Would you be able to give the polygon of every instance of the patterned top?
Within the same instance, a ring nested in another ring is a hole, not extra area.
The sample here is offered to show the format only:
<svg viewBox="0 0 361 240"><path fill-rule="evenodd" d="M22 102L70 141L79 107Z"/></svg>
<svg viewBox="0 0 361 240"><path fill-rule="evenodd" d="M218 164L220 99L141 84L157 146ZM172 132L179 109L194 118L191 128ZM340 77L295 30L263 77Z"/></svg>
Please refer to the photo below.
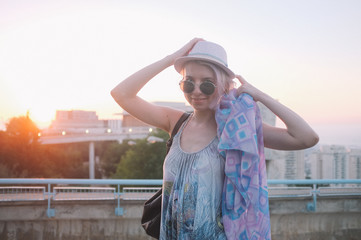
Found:
<svg viewBox="0 0 361 240"><path fill-rule="evenodd" d="M221 219L221 200L224 177L224 160L219 153L217 148L218 142L217 136L204 148L200 151L189 153L182 150L180 144L180 138L184 128L190 118L188 118L174 138L172 146L164 162L162 217L161 222L160 239L180 239L184 240L191 239L226 239Z"/></svg>

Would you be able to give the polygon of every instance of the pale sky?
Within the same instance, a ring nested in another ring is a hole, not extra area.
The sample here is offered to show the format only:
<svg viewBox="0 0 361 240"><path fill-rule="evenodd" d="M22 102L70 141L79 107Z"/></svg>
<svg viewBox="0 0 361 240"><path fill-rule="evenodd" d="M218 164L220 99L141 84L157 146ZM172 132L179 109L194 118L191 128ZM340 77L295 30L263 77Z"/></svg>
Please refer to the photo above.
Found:
<svg viewBox="0 0 361 240"><path fill-rule="evenodd" d="M348 144L361 145L361 1L357 0L258 0L200 1L193 0L177 1L129 1L73 0L67 1L47 0L0 0L0 122L5 123L12 117L23 115L29 110L31 118L41 127L47 126L54 117L56 110L87 110L96 111L100 119L115 118L121 110L108 93L120 81L137 70L175 51L195 36L221 44L227 51L230 68L254 85L297 112L319 132L321 143ZM154 79L140 94L149 101L185 101L178 85L181 76L171 67Z"/></svg>

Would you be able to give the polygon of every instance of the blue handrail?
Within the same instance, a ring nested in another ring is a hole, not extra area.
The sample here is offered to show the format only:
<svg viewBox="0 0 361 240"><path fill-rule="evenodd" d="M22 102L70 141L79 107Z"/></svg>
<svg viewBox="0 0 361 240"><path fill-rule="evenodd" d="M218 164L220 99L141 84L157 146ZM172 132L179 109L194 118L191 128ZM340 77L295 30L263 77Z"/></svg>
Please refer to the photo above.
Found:
<svg viewBox="0 0 361 240"><path fill-rule="evenodd" d="M292 185L290 184L299 185L311 185L318 184L316 185L339 184L361 184L361 179L306 179L290 180L286 179L280 180L276 179L278 180L268 180L268 184L270 185L275 184L281 184Z"/></svg>
<svg viewBox="0 0 361 240"><path fill-rule="evenodd" d="M62 185L66 184L83 185L117 185L117 190L116 194L118 205L115 210L115 216L121 216L124 214L124 210L120 206L120 197L123 193L121 191L121 186L161 186L163 182L161 179L57 179L51 178L47 179L41 178L0 178L0 185L16 185L20 184L27 185L39 184L44 185L48 185L48 191L43 194L48 195L48 206L47 213L48 217L55 217L55 209L51 209L51 201L55 194L56 193L51 191L51 185ZM308 185L313 186L313 190L311 192L313 198L313 202L307 204L307 211L316 211L317 201L317 195L319 194L319 190L317 189L317 185L341 184L343 185L350 184L354 184L361 185L361 179L309 179L289 180L284 179L280 180L268 180L268 185Z"/></svg>
<svg viewBox="0 0 361 240"><path fill-rule="evenodd" d="M11 184L69 184L92 185L141 185L149 186L152 185L162 185L162 179L67 179L45 178L0 178L0 184L4 185ZM269 179L268 182L269 185L283 184L288 185L307 185L307 184L311 185L315 184L319 185L334 184L361 184L361 179L300 179L296 180L282 179Z"/></svg>
<svg viewBox="0 0 361 240"><path fill-rule="evenodd" d="M154 185L162 185L162 179L60 179L48 178L50 179L40 178L0 178L0 184L68 184L91 185L121 185L125 186L126 185L147 185L145 186Z"/></svg>

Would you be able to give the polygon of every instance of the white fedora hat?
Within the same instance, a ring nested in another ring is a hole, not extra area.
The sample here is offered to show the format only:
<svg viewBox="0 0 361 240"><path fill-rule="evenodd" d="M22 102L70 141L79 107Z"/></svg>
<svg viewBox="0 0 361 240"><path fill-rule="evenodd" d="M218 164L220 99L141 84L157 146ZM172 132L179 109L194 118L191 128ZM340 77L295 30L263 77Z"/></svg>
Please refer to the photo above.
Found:
<svg viewBox="0 0 361 240"><path fill-rule="evenodd" d="M227 57L226 52L223 47L215 43L207 41L198 41L192 49L187 56L181 57L176 59L174 65L175 69L180 73L185 63L189 61L199 60L203 61L210 62L218 66L223 70L233 79L236 75L228 68Z"/></svg>

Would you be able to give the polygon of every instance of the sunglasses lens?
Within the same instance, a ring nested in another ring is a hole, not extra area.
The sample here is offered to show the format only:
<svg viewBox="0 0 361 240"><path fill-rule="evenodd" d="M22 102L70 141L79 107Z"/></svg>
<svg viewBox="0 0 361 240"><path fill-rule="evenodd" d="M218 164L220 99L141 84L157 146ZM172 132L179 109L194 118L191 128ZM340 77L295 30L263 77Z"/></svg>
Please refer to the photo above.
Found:
<svg viewBox="0 0 361 240"><path fill-rule="evenodd" d="M215 89L216 86L211 82L205 81L207 82L203 82L199 87L202 93L206 95L211 95L214 93ZM185 93L191 93L193 92L195 88L195 84L191 81L186 80L180 82L180 86L181 90Z"/></svg>
<svg viewBox="0 0 361 240"><path fill-rule="evenodd" d="M193 92L194 88L194 83L190 81L182 81L180 84L181 90L186 93L189 93Z"/></svg>
<svg viewBox="0 0 361 240"><path fill-rule="evenodd" d="M215 85L213 83L209 82L204 82L200 85L200 89L204 94L209 95L213 94L215 90Z"/></svg>

